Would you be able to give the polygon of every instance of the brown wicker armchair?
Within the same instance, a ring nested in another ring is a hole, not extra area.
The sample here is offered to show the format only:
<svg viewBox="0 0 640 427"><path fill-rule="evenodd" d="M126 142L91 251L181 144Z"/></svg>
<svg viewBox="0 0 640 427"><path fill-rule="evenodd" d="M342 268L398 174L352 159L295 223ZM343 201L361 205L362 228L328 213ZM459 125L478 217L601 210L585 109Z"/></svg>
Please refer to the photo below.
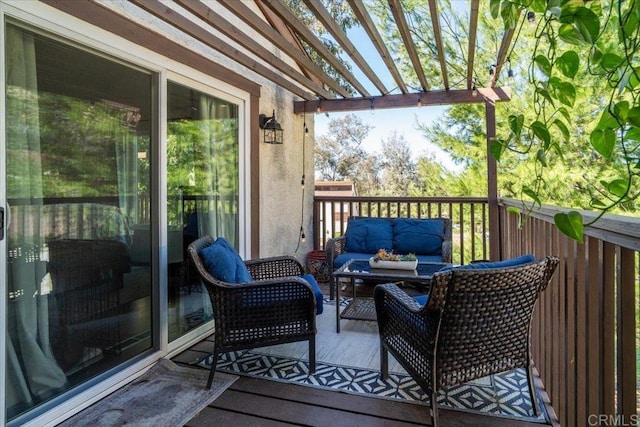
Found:
<svg viewBox="0 0 640 427"><path fill-rule="evenodd" d="M377 285L374 293L381 344L381 372L384 379L388 374L388 351L402 365L429 397L434 426L438 425L437 394L439 389L518 368L525 368L534 411L538 416L539 408L534 389L530 348L530 331L533 308L539 295L546 287L558 263L556 257L548 257L531 263L507 268L452 270L435 273L427 305L422 306L394 284Z"/></svg>
<svg viewBox="0 0 640 427"><path fill-rule="evenodd" d="M210 235L198 239L188 246L188 253L208 291L212 304L215 326L213 360L208 381L207 388L211 388L219 353L305 340L309 340L309 370L315 372L316 299L312 287L298 276L304 273L302 265L293 257L284 256L244 261L254 281L249 283L233 284L217 280L209 274L199 253L215 241Z"/></svg>

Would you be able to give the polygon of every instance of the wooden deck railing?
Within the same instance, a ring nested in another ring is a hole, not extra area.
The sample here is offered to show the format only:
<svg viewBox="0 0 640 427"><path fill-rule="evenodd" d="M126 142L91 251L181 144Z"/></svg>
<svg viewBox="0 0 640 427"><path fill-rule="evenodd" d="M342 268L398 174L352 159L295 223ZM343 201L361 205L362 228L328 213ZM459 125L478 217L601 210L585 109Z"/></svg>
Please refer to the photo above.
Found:
<svg viewBox="0 0 640 427"><path fill-rule="evenodd" d="M585 228L585 242L579 244L559 233L553 224L553 217L560 209L548 206L537 210L519 227L517 215L506 213L507 206L522 207L518 202L503 200L500 209L502 256L507 258L525 253L532 253L538 256L552 254L560 257L560 264L550 284L538 303L534 319L532 341L534 360L561 426L609 426L640 425L640 382L638 378L640 361L640 331L638 322L640 302L639 276L640 220L630 217L607 215L593 225ZM594 215L584 212L588 219Z"/></svg>
<svg viewBox="0 0 640 427"><path fill-rule="evenodd" d="M489 259L488 220L488 202L486 198L455 198L411 197L343 197L315 196L314 201L314 249L323 249L326 241L330 238L340 236L345 232L348 218L352 216L426 218L443 217L452 219L453 251L453 263L465 263L478 259Z"/></svg>

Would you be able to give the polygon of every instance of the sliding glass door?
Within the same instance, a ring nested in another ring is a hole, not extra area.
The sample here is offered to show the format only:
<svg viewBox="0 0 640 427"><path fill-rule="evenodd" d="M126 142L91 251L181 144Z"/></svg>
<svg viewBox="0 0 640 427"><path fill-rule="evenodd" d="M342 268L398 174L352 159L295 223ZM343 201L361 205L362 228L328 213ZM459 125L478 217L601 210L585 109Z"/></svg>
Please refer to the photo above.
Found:
<svg viewBox="0 0 640 427"><path fill-rule="evenodd" d="M173 341L213 318L208 295L200 281L197 272L188 260L186 249L191 242L204 235L223 236L238 247L239 240L239 142L238 105L187 86L169 81L167 85L167 166L168 264L168 302L169 340Z"/></svg>
<svg viewBox="0 0 640 427"><path fill-rule="evenodd" d="M150 208L150 179L152 172L148 160L153 119L151 115L152 74L11 24L6 26L5 51L6 75L6 169L3 173L7 190L7 276L7 337L6 397L7 419L12 419L152 348L152 282L150 262L138 262L133 252L135 225L155 223Z"/></svg>

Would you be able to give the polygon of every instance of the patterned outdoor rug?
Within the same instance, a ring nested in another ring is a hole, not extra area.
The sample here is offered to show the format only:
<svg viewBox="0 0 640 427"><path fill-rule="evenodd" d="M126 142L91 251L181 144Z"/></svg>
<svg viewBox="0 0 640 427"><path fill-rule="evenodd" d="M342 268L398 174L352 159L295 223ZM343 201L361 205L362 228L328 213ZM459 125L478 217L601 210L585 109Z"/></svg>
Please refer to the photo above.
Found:
<svg viewBox="0 0 640 427"><path fill-rule="evenodd" d="M286 382L356 394L364 394L372 397L401 400L423 405L427 405L427 397L411 377L405 373L390 372L389 378L383 382L379 370L323 362L319 357L314 374L309 374L308 362L307 358L291 357L287 354L275 354L266 348L226 353L219 356L217 368L218 371ZM520 369L484 378L440 391L438 398L438 405L453 409L472 412L479 412L518 420L544 422L548 419L541 400L538 396L543 413L538 417L534 417L526 379L526 371ZM329 315L335 317L335 303L325 300L325 312L322 316ZM198 366L210 367L212 354L199 361ZM348 339L348 334L332 334L339 339ZM317 342L324 331L319 326ZM340 301L343 306L347 301Z"/></svg>

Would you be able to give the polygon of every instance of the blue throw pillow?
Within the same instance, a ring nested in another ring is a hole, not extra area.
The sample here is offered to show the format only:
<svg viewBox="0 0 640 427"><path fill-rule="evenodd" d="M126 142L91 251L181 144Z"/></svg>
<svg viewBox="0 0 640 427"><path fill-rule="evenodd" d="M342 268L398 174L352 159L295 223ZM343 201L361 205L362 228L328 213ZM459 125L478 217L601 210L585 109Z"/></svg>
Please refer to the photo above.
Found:
<svg viewBox="0 0 640 427"><path fill-rule="evenodd" d="M374 254L380 249L385 249L389 250L393 248L393 225L390 220L383 218L360 218L349 220L345 236L345 251L350 252L358 252L370 254Z"/></svg>
<svg viewBox="0 0 640 427"><path fill-rule="evenodd" d="M233 246L224 237L219 237L215 242L200 251L200 255L208 272L216 279L229 283L244 283L254 281L243 261Z"/></svg>
<svg viewBox="0 0 640 427"><path fill-rule="evenodd" d="M396 253L403 254L413 253L417 255L441 255L444 238L444 222L439 219L421 219L395 218L393 228L393 247Z"/></svg>

